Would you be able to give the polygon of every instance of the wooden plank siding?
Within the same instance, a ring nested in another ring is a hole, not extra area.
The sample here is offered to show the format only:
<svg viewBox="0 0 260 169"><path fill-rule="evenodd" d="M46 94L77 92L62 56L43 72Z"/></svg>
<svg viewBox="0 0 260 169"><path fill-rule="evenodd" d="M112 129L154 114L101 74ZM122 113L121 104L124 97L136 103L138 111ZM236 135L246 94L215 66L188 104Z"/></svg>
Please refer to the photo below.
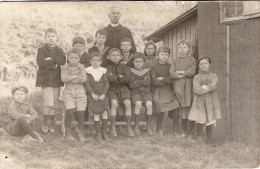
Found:
<svg viewBox="0 0 260 169"><path fill-rule="evenodd" d="M177 58L178 57L177 50L177 43L181 40L186 40L193 44L193 40L195 40L194 36L195 37L197 33L197 16L195 15L175 27L166 32L163 36L163 44L167 46L171 49L172 54L169 60L169 63L171 63L173 59Z"/></svg>

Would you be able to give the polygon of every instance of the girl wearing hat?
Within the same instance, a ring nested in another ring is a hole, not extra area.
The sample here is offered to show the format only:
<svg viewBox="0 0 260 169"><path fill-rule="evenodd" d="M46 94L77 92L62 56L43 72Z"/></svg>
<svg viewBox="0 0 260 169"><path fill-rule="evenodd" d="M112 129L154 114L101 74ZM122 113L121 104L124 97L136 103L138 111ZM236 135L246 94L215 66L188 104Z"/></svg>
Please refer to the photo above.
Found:
<svg viewBox="0 0 260 169"><path fill-rule="evenodd" d="M88 110L94 114L94 123L96 130L96 140L99 142L102 136L104 140L108 141L110 139L109 138L107 134L107 123L108 115L107 111L109 106L109 102L107 96L107 92L109 88L109 82L107 77L106 74L107 69L104 68L100 66L102 63L102 55L98 52L92 52L90 56L90 60L91 66L86 68L87 78L87 82L86 80L85 86L87 90L88 100ZM102 133L101 135L100 122L100 116L101 114L102 122Z"/></svg>
<svg viewBox="0 0 260 169"><path fill-rule="evenodd" d="M15 87L12 89L13 101L9 106L8 111L10 119L9 121L8 130L11 135L16 136L23 136L27 134L29 134L32 138L37 140L40 144L44 142L42 138L35 130L35 129L39 128L40 130L41 126L41 121L38 117L37 113L31 105L25 102L28 92L28 88L25 86L17 86L19 87Z"/></svg>

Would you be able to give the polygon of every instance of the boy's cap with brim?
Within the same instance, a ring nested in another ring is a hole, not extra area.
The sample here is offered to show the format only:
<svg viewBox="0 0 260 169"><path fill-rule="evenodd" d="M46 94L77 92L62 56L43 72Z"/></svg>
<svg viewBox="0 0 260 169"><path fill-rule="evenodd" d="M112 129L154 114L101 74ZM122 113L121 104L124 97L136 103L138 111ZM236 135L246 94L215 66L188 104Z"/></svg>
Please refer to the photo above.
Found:
<svg viewBox="0 0 260 169"><path fill-rule="evenodd" d="M94 101L89 104L89 107L91 111L95 114L100 114L104 112L105 110L106 112L107 106L107 105L105 101L103 100L96 100L98 101Z"/></svg>
<svg viewBox="0 0 260 169"><path fill-rule="evenodd" d="M85 39L84 38L80 36L77 36L73 38L72 42L73 46L75 44L84 44L85 46Z"/></svg>
<svg viewBox="0 0 260 169"><path fill-rule="evenodd" d="M26 92L24 93L28 93L28 88L25 86L21 85L19 86L13 87L11 91L12 94L14 94L16 90L20 90Z"/></svg>

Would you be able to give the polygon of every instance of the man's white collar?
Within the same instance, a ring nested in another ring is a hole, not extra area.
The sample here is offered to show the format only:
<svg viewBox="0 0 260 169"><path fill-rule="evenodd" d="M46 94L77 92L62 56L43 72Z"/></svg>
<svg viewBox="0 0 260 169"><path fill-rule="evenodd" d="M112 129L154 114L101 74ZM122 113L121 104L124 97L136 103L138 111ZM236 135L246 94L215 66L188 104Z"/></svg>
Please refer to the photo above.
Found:
<svg viewBox="0 0 260 169"><path fill-rule="evenodd" d="M118 26L120 23L114 24L110 23L111 26L114 27Z"/></svg>

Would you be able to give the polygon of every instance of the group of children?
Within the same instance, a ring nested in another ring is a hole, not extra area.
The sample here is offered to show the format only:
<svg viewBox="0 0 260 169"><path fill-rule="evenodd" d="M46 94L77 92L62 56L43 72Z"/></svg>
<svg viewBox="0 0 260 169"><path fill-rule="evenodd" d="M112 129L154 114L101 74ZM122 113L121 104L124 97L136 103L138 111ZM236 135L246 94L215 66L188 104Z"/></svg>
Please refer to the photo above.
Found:
<svg viewBox="0 0 260 169"><path fill-rule="evenodd" d="M88 51L88 53L84 52L85 44L84 38L79 36L73 38L73 49L68 53L67 60L63 51L56 44L57 33L54 29L50 28L45 33L45 38L46 44L42 47L38 49L37 62L39 69L37 75L36 86L42 88L44 101L44 109L42 127L43 133L54 133L54 119L61 87L65 84L63 92L63 101L66 109L65 126L65 138L69 140L75 140L71 133L71 122L74 115L78 121L77 133L80 141L84 141L84 121L88 119L88 113L94 113L94 125L96 129L96 138L98 141L102 139L109 140L109 136L107 132L107 121L110 120L111 124L110 133L112 137L117 137L116 122L116 117L122 109L126 118L127 135L130 137L137 136L141 134L139 127L141 107L145 107L147 123L146 128L149 135L153 135L152 120L152 113L156 114L156 132L159 136L163 136L163 128L162 128L164 112L168 112L168 116L173 120L173 131L177 134L179 119L180 117L183 130L182 136L193 136L199 140L201 139L203 126L206 125L206 131L209 144L212 138L212 125L216 123L216 120L221 118L220 107L217 95L215 90L217 86L218 79L216 74L209 71L211 60L207 57L202 57L197 62L189 53L191 47L188 41L180 41L177 45L177 49L179 56L170 64L168 60L171 54L170 48L162 46L157 50L156 45L152 42L147 43L145 46L144 54L139 52L132 54L130 51L132 47L131 40L126 37L121 40L120 44L120 48L110 48L104 45L106 40L106 32L104 29L98 30L95 36L96 40L93 46ZM38 133L33 130L32 125L37 118L37 114L30 105L24 103L23 99L17 99L16 95L20 93L28 94L28 89L23 86L17 87L12 90L14 101L10 106L9 111L11 118L15 122L11 122L10 133L14 135L27 133L41 142L43 140ZM134 130L132 130L131 123L131 117L134 113ZM199 68L199 73L195 76L197 64ZM22 110L21 107L27 107Z"/></svg>

